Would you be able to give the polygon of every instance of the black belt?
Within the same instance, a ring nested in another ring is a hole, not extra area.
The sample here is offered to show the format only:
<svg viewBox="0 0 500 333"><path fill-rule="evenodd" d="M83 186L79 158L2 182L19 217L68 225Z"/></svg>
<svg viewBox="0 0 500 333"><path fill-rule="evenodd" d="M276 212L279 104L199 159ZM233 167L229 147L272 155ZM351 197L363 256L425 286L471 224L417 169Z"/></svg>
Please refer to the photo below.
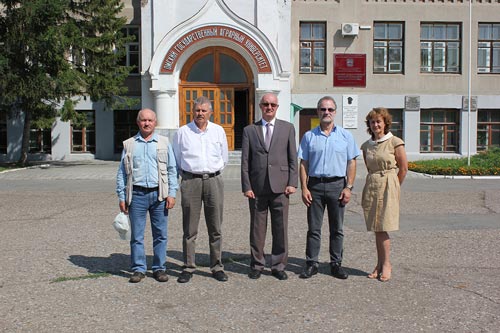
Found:
<svg viewBox="0 0 500 333"><path fill-rule="evenodd" d="M150 188L136 185L134 185L132 190L139 191L147 193L153 192L158 190L160 188L158 187L159 186Z"/></svg>
<svg viewBox="0 0 500 333"><path fill-rule="evenodd" d="M338 181L343 180L346 178L344 177L308 177L312 180L314 180L323 183L335 182Z"/></svg>
<svg viewBox="0 0 500 333"><path fill-rule="evenodd" d="M189 172L183 170L183 174L185 174L193 178L200 178L204 180L220 175L222 173L219 171L213 173L196 174Z"/></svg>

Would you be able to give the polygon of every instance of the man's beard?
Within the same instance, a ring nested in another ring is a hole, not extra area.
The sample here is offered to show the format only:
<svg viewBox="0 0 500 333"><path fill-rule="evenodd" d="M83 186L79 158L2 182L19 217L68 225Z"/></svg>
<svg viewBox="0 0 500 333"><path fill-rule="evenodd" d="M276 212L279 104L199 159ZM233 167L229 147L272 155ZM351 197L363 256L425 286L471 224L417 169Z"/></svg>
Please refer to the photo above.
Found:
<svg viewBox="0 0 500 333"><path fill-rule="evenodd" d="M321 118L320 122L324 124L328 124L333 123L333 119L332 118L324 117L325 118Z"/></svg>

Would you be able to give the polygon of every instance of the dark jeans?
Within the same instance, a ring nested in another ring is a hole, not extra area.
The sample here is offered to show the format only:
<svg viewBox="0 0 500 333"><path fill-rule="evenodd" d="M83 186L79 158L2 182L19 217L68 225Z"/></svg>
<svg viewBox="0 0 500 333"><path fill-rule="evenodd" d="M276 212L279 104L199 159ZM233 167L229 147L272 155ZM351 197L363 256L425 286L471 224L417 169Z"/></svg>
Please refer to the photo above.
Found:
<svg viewBox="0 0 500 333"><path fill-rule="evenodd" d="M309 265L318 265L321 240L321 230L325 208L328 208L328 217L330 236L329 242L330 264L340 264L342 260L343 250L343 225L345 206L338 200L345 185L345 179L341 178L338 180L330 182L322 182L314 178L310 178L308 184L308 188L312 196L312 201L311 205L307 210L308 227L306 249L306 260Z"/></svg>

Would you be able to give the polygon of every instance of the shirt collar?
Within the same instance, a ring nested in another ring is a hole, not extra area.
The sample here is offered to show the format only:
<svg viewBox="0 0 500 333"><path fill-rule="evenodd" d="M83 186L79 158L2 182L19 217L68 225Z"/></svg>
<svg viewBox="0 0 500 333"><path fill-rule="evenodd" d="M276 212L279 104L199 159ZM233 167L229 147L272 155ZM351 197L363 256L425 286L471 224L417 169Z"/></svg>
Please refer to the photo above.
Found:
<svg viewBox="0 0 500 333"><path fill-rule="evenodd" d="M321 126L319 125L313 130L315 130L317 134L321 134L324 135L323 131L321 130ZM334 132L336 132L337 127L338 126L334 124L334 125L331 132L330 133L330 134Z"/></svg>
<svg viewBox="0 0 500 333"><path fill-rule="evenodd" d="M153 141L158 142L158 135L155 131L153 134L150 140L148 141L145 140L142 136L140 132L138 132L135 137L136 142L137 141L141 141L146 142Z"/></svg>
<svg viewBox="0 0 500 333"><path fill-rule="evenodd" d="M275 126L276 118L273 118L269 123L273 126ZM266 126L268 122L262 118L262 125L265 127Z"/></svg>
<svg viewBox="0 0 500 333"><path fill-rule="evenodd" d="M386 134L381 138L377 140L372 140L370 137L369 142L371 145L375 145L383 142L393 137L393 134L390 132L389 132Z"/></svg>
<svg viewBox="0 0 500 333"><path fill-rule="evenodd" d="M193 119L188 125L195 133L201 133L206 132L212 127L212 123L208 120L206 129L205 130L205 131L200 130L195 123Z"/></svg>

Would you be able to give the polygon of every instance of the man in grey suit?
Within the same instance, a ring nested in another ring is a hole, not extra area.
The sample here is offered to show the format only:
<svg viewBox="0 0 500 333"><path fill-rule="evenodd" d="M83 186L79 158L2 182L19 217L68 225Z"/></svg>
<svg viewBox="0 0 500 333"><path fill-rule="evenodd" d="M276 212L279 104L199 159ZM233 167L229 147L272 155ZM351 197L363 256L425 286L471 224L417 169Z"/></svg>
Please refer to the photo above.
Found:
<svg viewBox="0 0 500 333"><path fill-rule="evenodd" d="M271 266L273 276L280 280L288 279L285 269L288 258L288 237L287 233L288 225L289 195L295 193L298 185L297 155L294 126L288 122L276 118L276 113L279 106L277 96L271 93L267 93L262 97L259 105L262 113L261 120L244 128L242 144L241 175L242 191L249 200L250 217L251 221L250 229L251 269L248 275L253 279L259 279L265 266L264 248L267 228L267 216L269 210L271 214L272 247Z"/></svg>

